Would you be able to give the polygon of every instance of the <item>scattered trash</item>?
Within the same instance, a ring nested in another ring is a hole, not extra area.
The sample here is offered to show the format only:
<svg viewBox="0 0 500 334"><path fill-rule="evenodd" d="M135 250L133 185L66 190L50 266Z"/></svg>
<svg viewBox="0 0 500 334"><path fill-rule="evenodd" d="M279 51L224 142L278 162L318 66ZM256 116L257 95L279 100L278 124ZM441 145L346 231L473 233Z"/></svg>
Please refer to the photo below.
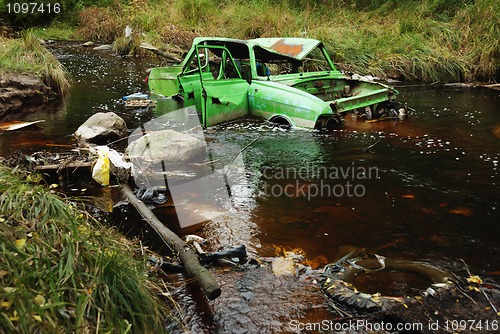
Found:
<svg viewBox="0 0 500 334"><path fill-rule="evenodd" d="M324 293L332 302L340 305L344 305L350 309L363 313L368 312L386 311L396 305L395 301L405 305L414 299L424 297L436 295L440 290L447 290L453 286L451 279L451 274L447 273L436 267L424 262L398 259L389 259L376 254L366 255L358 256L357 252L353 250L332 265L325 266L322 280L321 288ZM378 292L373 294L363 292L358 290L355 278L362 273L368 273L382 270L411 272L426 277L433 284L416 296L384 296ZM351 249L351 245L347 249Z"/></svg>
<svg viewBox="0 0 500 334"><path fill-rule="evenodd" d="M272 262L272 269L273 273L277 276L286 275L284 274L294 275L296 270L295 269L295 265L293 259L289 258L277 257Z"/></svg>
<svg viewBox="0 0 500 334"><path fill-rule="evenodd" d="M143 100L148 98L148 95L143 93L133 93L135 94L126 95L128 96L123 96L122 99L126 101L129 100L136 99Z"/></svg>
<svg viewBox="0 0 500 334"><path fill-rule="evenodd" d="M29 122L19 121L11 121L13 122L0 123L0 130L7 131L13 131L32 126L39 123L45 122L45 120L38 120L36 121Z"/></svg>
<svg viewBox="0 0 500 334"><path fill-rule="evenodd" d="M155 106L155 102L149 99L147 94L141 93L135 93L125 96L123 96L122 99L125 103L125 108L127 109L146 108L153 107Z"/></svg>
<svg viewBox="0 0 500 334"><path fill-rule="evenodd" d="M134 195L143 202L147 203L158 204L156 205L164 204L167 200L167 196L166 198L165 194L159 192L157 188L153 187L149 188L138 188L134 190Z"/></svg>
<svg viewBox="0 0 500 334"><path fill-rule="evenodd" d="M302 249L298 248L293 249L288 251L284 248L278 246L274 246L278 257L274 258L271 263L273 273L277 276L286 275L296 275L298 271L298 267L297 264L305 259L304 252Z"/></svg>
<svg viewBox="0 0 500 334"><path fill-rule="evenodd" d="M95 181L104 186L109 185L110 175L110 162L107 151L102 149L97 150L98 158L92 170L92 177Z"/></svg>
<svg viewBox="0 0 500 334"><path fill-rule="evenodd" d="M241 245L228 250L223 250L211 253L205 253L202 257L202 261L207 263L211 263L221 259L225 258L233 260L234 258L238 260L232 262L242 262L241 260L248 256L245 245Z"/></svg>
<svg viewBox="0 0 500 334"><path fill-rule="evenodd" d="M125 161L122 154L121 154L115 150L110 148L106 146L97 146L92 149L94 149L98 151L102 151L106 152L110 161L115 167L120 168L128 169L132 168L132 163Z"/></svg>
<svg viewBox="0 0 500 334"><path fill-rule="evenodd" d="M194 241L198 242L198 243L202 244L206 242L206 239L203 238L199 236L190 234L191 235L186 235L185 238L186 243L188 243L188 244Z"/></svg>
<svg viewBox="0 0 500 334"><path fill-rule="evenodd" d="M97 153L98 157L97 161L94 166L92 170L92 176L95 181L104 186L109 185L110 172L113 170L115 175L119 175L121 170L124 170L128 176L128 171L132 168L132 164L124 160L122 155L115 150L110 148L106 146L95 146L97 147L90 148L90 152L94 152Z"/></svg>

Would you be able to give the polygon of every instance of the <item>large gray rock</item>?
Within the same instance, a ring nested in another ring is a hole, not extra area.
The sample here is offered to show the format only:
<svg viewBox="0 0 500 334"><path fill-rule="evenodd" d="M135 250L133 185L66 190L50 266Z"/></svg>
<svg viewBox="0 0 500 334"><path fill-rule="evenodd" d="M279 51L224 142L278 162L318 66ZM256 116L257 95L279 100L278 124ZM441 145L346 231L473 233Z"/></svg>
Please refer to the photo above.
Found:
<svg viewBox="0 0 500 334"><path fill-rule="evenodd" d="M97 113L93 115L78 128L74 135L81 144L92 143L99 143L99 144L115 140L122 138L128 135L126 123L121 117L112 112L108 112L106 113Z"/></svg>
<svg viewBox="0 0 500 334"><path fill-rule="evenodd" d="M137 140L129 144L126 151L130 159L140 159L149 162L180 163L193 160L201 155L205 153L205 142L194 136L172 130L162 130L149 133L141 137Z"/></svg>

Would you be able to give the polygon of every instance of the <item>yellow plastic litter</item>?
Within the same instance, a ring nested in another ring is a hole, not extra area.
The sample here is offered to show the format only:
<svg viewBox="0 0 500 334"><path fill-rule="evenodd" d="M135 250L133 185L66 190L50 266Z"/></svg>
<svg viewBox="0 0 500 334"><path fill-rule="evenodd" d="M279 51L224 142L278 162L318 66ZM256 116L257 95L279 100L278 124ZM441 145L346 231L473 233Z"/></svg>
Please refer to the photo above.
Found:
<svg viewBox="0 0 500 334"><path fill-rule="evenodd" d="M92 174L92 178L101 185L105 186L109 185L110 175L110 161L108 156L108 152L104 150L98 150L98 158L93 168Z"/></svg>

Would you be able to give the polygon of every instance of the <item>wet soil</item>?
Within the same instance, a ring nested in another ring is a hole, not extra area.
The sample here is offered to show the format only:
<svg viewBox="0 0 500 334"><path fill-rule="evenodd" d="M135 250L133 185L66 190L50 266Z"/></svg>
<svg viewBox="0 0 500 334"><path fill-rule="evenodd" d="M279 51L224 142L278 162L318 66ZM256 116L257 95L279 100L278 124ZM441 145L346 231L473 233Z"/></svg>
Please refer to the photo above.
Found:
<svg viewBox="0 0 500 334"><path fill-rule="evenodd" d="M57 98L57 94L40 79L31 75L8 73L0 73L0 121L6 121L19 119L19 113L26 114L45 108L50 107L48 104L53 104Z"/></svg>

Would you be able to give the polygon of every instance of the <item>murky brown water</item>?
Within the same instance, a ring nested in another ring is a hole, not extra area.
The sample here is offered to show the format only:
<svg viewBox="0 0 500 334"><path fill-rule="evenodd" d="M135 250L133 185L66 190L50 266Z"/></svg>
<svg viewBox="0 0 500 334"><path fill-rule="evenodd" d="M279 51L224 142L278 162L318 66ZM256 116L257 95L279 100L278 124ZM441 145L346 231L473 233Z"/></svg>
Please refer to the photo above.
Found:
<svg viewBox="0 0 500 334"><path fill-rule="evenodd" d="M498 280L500 262L499 233L499 210L500 92L481 88L401 86L399 99L417 110L408 121L399 122L360 123L348 118L344 127L327 134L299 130L285 131L251 120L213 127L206 131L206 138L229 161L244 147L260 135L259 139L242 153L245 165L246 187L233 195L235 208L194 231L210 240L212 249L245 244L252 257L275 257L276 253L274 246L302 249L307 257L332 260L339 246L348 244L363 247L384 256L428 261L446 270L464 270L459 259L465 259L471 271L489 279ZM314 321L335 318L318 289L303 277L275 276L266 265L237 270L226 267L213 269L224 293L217 300L207 303L197 289L185 288L180 275L169 276L176 287L173 292L182 303L188 326L194 333L238 333L291 332L289 320ZM147 64L140 60L114 58L94 51L73 47L65 47L54 51L76 80L69 96L58 109L32 115L22 120L46 119L40 128L0 134L0 153L5 156L15 151L64 150L47 144L66 144L72 140L70 135L92 112L93 107L106 106L113 108L121 96L147 89L142 81ZM386 286L387 293L409 291L418 284L413 277L395 274ZM369 288L381 283L375 275L360 278ZM138 125L139 117L131 117L130 122Z"/></svg>

